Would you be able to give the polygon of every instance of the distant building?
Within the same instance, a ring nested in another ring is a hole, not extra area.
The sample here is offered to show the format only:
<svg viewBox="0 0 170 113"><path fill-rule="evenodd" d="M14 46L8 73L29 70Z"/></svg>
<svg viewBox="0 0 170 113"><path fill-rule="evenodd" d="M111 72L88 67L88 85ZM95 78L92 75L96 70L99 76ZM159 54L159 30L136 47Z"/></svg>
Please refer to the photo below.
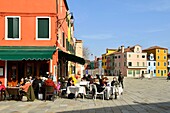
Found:
<svg viewBox="0 0 170 113"><path fill-rule="evenodd" d="M143 50L143 52L146 52L149 56L152 52L154 54L154 58L156 61L156 76L158 77L163 76L167 76L168 70L167 72L168 60L167 56L168 54L168 49L166 48L161 47L157 46L153 46L149 48Z"/></svg>
<svg viewBox="0 0 170 113"><path fill-rule="evenodd" d="M123 75L129 77L140 77L142 73L145 73L147 69L147 61L146 57L147 53L142 53L142 49L140 45L134 45L136 46L125 48L123 47L125 46L121 46L121 49L117 52L114 53L114 75L119 75L119 74L121 71Z"/></svg>
<svg viewBox="0 0 170 113"><path fill-rule="evenodd" d="M102 67L104 70L104 75L109 75L110 70L109 69L110 67L108 66L110 65L106 63L110 63L110 58L107 59L107 56L110 56L108 55L117 51L117 49L108 49L107 47L106 52L105 54L102 54ZM107 60L108 60L108 61L107 62Z"/></svg>
<svg viewBox="0 0 170 113"><path fill-rule="evenodd" d="M168 68L167 66L168 70L168 74L170 71L170 54L168 54Z"/></svg>
<svg viewBox="0 0 170 113"><path fill-rule="evenodd" d="M156 75L156 62L154 58L154 54L152 53L148 55L147 60L147 67L148 65L147 69L147 73L151 75L151 77L155 77Z"/></svg>

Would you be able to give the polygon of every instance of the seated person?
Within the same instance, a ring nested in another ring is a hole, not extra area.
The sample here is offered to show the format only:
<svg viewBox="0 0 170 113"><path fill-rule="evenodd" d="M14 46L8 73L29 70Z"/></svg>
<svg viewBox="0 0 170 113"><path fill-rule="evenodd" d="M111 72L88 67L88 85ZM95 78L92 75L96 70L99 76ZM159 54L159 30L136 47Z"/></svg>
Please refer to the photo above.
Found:
<svg viewBox="0 0 170 113"><path fill-rule="evenodd" d="M21 98L19 99L22 99L22 96L25 96L23 95L27 96L27 101L34 101L35 97L33 89L31 84L28 78L27 80L26 78L25 82L26 83L22 86L19 87L23 90L20 90ZM30 89L29 90L29 88L30 88Z"/></svg>
<svg viewBox="0 0 170 113"><path fill-rule="evenodd" d="M71 76L68 80L67 86L74 86L74 82L72 77Z"/></svg>
<svg viewBox="0 0 170 113"><path fill-rule="evenodd" d="M52 79L52 76L48 76L48 79L44 81L44 85L47 86L53 86L55 90L56 88L56 86Z"/></svg>
<svg viewBox="0 0 170 113"><path fill-rule="evenodd" d="M25 82L24 78L21 78L21 80L18 85L18 86L22 86L26 83Z"/></svg>
<svg viewBox="0 0 170 113"><path fill-rule="evenodd" d="M19 91L22 93L26 93L28 90L28 89L31 85L30 81L27 79L26 78L26 82L25 85L19 87L23 90Z"/></svg>
<svg viewBox="0 0 170 113"><path fill-rule="evenodd" d="M5 90L6 89L4 85L3 85L1 81L0 82L0 91L3 90Z"/></svg>
<svg viewBox="0 0 170 113"><path fill-rule="evenodd" d="M91 75L88 75L87 80L88 82L89 80L91 85L93 83L93 79Z"/></svg>
<svg viewBox="0 0 170 113"><path fill-rule="evenodd" d="M3 85L1 81L0 82L0 92L3 93L5 97L3 98L7 98L6 97L5 89L6 89L4 85Z"/></svg>
<svg viewBox="0 0 170 113"><path fill-rule="evenodd" d="M118 78L114 77L112 83L111 81L111 86L116 86L116 88L118 84L119 84L117 79Z"/></svg>
<svg viewBox="0 0 170 113"><path fill-rule="evenodd" d="M81 77L81 81L87 81L87 79L86 75L83 75L82 79Z"/></svg>
<svg viewBox="0 0 170 113"><path fill-rule="evenodd" d="M94 83L92 84L95 84L97 88L97 92L102 92L105 88L100 84L99 83L98 79L94 79Z"/></svg>

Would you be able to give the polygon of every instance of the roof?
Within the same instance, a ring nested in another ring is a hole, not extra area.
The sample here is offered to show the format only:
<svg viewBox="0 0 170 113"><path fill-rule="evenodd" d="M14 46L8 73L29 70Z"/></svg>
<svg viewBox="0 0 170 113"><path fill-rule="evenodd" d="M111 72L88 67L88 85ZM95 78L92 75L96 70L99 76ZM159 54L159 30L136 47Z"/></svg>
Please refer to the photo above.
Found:
<svg viewBox="0 0 170 113"><path fill-rule="evenodd" d="M157 49L164 49L168 50L169 49L158 46L153 46L151 47L150 47L146 49L142 50L144 51Z"/></svg>

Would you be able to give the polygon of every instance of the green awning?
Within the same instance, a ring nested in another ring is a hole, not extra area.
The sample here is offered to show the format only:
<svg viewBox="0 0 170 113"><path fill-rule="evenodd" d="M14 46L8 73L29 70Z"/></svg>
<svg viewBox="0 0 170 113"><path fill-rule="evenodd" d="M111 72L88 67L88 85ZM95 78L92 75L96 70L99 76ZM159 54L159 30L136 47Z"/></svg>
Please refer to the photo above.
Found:
<svg viewBox="0 0 170 113"><path fill-rule="evenodd" d="M55 51L56 51L56 47L50 46L0 46L0 60L45 60L52 59L52 56Z"/></svg>
<svg viewBox="0 0 170 113"><path fill-rule="evenodd" d="M75 55L66 53L61 50L58 51L59 55L58 53L59 59L60 59L64 57L66 60L78 63L84 65L85 64L85 60L83 58L76 56Z"/></svg>

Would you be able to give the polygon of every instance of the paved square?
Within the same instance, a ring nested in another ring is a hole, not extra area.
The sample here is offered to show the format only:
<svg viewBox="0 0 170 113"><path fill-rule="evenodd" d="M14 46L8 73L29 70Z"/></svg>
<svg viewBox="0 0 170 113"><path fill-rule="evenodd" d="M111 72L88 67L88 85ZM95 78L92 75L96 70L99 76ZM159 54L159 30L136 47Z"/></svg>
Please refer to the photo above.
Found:
<svg viewBox="0 0 170 113"><path fill-rule="evenodd" d="M166 78L152 78L151 80L145 79L142 80L138 79L129 78L125 78L124 84L125 84L124 94L116 100L115 99L111 100L107 100L97 99L98 100L94 101L91 99L86 99L78 98L77 100L73 99L59 98L54 101L55 102L49 101L44 101L36 100L33 102L10 101L1 101L0 104L0 113L59 113L57 112L64 113L170 113L170 81L168 82L167 83Z"/></svg>

